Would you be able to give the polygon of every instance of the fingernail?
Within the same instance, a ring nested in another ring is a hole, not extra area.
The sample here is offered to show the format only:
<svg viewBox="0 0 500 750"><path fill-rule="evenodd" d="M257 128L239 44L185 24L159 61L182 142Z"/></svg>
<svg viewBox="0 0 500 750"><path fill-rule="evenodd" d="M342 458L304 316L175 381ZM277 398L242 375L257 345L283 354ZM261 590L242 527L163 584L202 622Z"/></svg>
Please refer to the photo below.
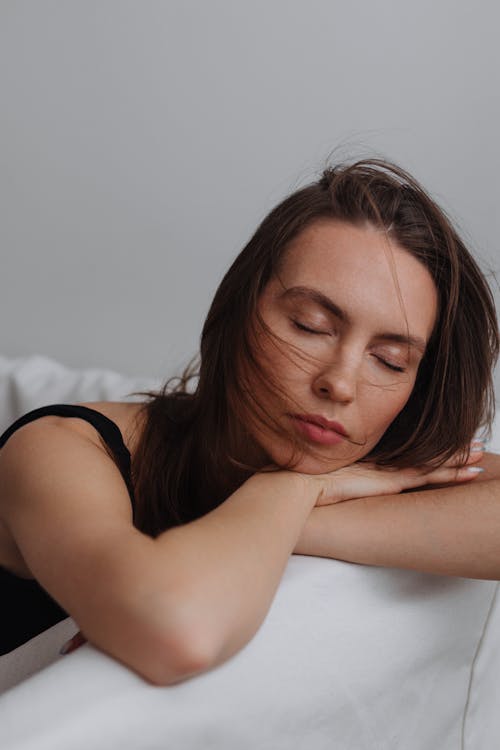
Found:
<svg viewBox="0 0 500 750"><path fill-rule="evenodd" d="M484 471L484 468L480 467L467 467L466 470L471 473L479 473Z"/></svg>

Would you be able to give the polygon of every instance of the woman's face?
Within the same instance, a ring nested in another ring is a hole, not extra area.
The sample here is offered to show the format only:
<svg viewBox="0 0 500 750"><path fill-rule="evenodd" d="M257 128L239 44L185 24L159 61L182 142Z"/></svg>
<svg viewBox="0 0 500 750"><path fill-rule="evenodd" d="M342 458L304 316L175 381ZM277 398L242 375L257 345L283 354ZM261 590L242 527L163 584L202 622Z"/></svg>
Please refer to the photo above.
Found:
<svg viewBox="0 0 500 750"><path fill-rule="evenodd" d="M306 439L306 450L293 470L314 474L334 470L350 464L368 454L406 403L414 386L418 368L436 319L438 299L433 279L425 267L407 251L391 241L385 233L368 225L361 227L322 218L305 228L289 245L279 275L271 280L261 296L259 310L266 323L286 344L275 345L267 336L260 335L258 357L261 365L275 377L286 395L286 405L256 382L253 394L290 435L294 433ZM268 463L285 464L291 457L291 443L267 428L249 426L250 434L255 440L252 458ZM314 423L322 418L335 424L326 429Z"/></svg>

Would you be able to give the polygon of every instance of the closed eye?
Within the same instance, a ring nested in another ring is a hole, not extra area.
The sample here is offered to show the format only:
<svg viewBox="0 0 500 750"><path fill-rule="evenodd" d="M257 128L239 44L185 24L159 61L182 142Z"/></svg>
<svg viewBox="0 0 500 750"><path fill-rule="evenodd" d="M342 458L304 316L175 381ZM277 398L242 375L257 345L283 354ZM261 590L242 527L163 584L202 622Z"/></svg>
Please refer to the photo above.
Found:
<svg viewBox="0 0 500 750"><path fill-rule="evenodd" d="M405 372L405 368L398 366L390 364L389 362L379 357L376 357L377 360L386 367L394 371L401 372Z"/></svg>
<svg viewBox="0 0 500 750"><path fill-rule="evenodd" d="M295 320L292 320L294 326L300 330L303 331L313 334L320 335L328 335L328 332L315 330L304 325Z"/></svg>
<svg viewBox="0 0 500 750"><path fill-rule="evenodd" d="M326 331L321 331L313 329L303 324L296 320L292 319L292 322L295 327L300 330L314 335L330 335L330 333ZM377 360L384 366L390 370L402 373L406 371L404 367L394 365L382 358L374 355Z"/></svg>

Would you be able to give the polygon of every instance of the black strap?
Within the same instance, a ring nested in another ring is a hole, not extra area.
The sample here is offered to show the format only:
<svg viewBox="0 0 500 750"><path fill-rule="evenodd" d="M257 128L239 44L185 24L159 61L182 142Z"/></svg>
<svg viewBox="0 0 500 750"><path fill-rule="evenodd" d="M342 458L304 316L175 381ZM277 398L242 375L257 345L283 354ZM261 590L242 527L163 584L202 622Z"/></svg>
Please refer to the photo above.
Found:
<svg viewBox="0 0 500 750"><path fill-rule="evenodd" d="M121 431L113 421L98 411L88 407L66 404L52 404L35 409L25 414L15 421L0 437L0 449L13 433L22 426L40 417L47 415L52 415L66 417L79 417L91 423L100 434L106 444L110 449L127 486L131 500L133 511L135 511L135 500L131 477L131 458L130 453L124 443Z"/></svg>

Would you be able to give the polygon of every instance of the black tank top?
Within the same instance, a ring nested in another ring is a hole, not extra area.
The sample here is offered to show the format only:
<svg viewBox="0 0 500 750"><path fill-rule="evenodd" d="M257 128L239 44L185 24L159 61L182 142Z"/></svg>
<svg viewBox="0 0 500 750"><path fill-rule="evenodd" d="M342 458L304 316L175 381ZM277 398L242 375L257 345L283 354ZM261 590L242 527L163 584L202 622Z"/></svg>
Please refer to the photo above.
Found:
<svg viewBox="0 0 500 750"><path fill-rule="evenodd" d="M36 580L22 578L0 566L0 600L2 612L0 616L0 655L5 654L62 620L68 617L68 613L46 592ZM23 425L40 417L48 415L67 417L79 417L91 423L98 431L111 452L127 486L132 504L132 510L136 510L131 475L131 458L118 426L111 420L96 410L87 407L64 404L54 404L35 409L27 413L14 422L0 437L0 450L12 434Z"/></svg>

